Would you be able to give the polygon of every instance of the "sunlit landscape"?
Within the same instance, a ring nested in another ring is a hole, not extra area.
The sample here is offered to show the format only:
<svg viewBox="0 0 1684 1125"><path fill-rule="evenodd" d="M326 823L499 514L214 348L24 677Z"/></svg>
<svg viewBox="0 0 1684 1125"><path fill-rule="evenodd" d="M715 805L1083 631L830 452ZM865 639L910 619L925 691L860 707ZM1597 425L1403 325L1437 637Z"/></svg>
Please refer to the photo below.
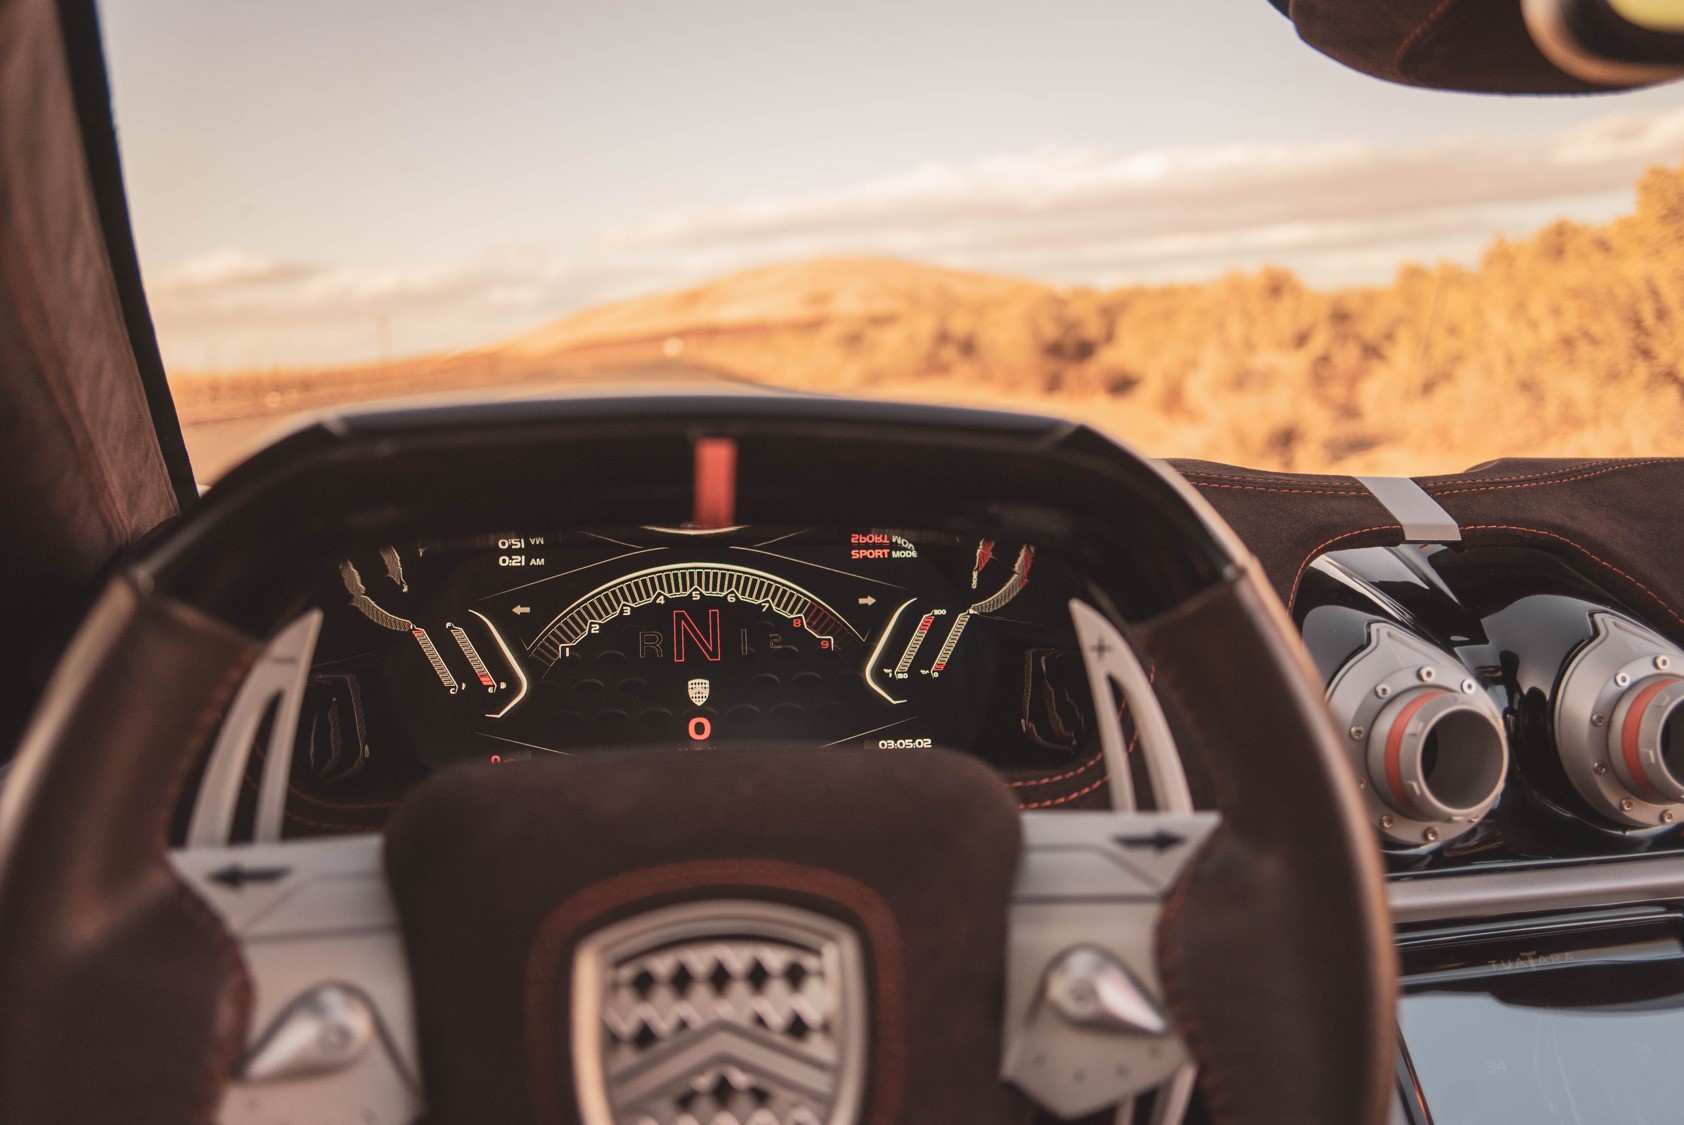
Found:
<svg viewBox="0 0 1684 1125"><path fill-rule="evenodd" d="M1472 268L1426 263L1405 265L1390 285L1315 289L1281 267L1231 274L1207 283L1099 289L1063 287L878 257L797 260L737 273L700 286L591 308L515 338L475 349L348 367L182 374L171 381L200 474L213 479L272 427L304 412L399 395L461 392L538 393L571 385L719 377L802 390L1008 406L1090 421L1153 455L1200 458L1291 471L1435 474L1501 456L1639 456L1684 454L1684 168L1657 166L1641 177L1634 212L1601 225L1559 221L1519 240L1495 239Z"/></svg>

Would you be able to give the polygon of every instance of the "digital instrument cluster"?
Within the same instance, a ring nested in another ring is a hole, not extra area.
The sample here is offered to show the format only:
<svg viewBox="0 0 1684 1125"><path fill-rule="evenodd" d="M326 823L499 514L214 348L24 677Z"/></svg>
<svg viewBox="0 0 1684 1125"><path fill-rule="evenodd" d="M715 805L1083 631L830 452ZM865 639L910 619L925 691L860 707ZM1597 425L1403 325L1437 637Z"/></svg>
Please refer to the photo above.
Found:
<svg viewBox="0 0 1684 1125"><path fill-rule="evenodd" d="M694 748L765 742L895 750L939 745L972 751L1005 769L1054 767L1096 744L1090 699L1067 604L1085 591L1078 577L1027 543L900 530L738 527L712 532L658 529L510 533L461 541L388 546L347 556L321 598L326 612L302 734L312 782L325 785L360 770L372 745L401 740L428 769L463 760L509 761L620 746L661 745Z"/></svg>

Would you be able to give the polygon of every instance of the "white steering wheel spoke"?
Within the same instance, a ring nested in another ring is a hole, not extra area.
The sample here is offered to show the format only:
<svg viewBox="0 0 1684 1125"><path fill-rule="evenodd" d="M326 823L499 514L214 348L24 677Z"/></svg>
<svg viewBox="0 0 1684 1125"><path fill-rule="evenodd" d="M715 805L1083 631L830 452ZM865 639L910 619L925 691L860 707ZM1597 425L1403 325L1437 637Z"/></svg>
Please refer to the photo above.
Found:
<svg viewBox="0 0 1684 1125"><path fill-rule="evenodd" d="M217 1119L227 1125L270 1125L305 1121L327 1125L398 1125L416 1120L422 1109L413 1009L407 964L396 915L381 867L381 838L375 834L271 844L191 848L171 853L177 872L220 915L249 966L253 992L247 1052L224 1095Z"/></svg>

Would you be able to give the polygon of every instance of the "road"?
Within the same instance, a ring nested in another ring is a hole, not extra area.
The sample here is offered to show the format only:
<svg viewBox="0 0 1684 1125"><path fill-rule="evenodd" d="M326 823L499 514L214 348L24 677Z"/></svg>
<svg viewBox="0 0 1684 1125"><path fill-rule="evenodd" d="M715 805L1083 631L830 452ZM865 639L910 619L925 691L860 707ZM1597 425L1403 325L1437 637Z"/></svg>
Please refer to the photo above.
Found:
<svg viewBox="0 0 1684 1125"><path fill-rule="evenodd" d="M500 387L476 388L471 397L477 400L519 398L588 391L650 391L668 387L695 389L704 385L714 389L741 392L757 390L761 385L720 370L685 363L660 361L631 364L562 368L551 374ZM184 423L183 433L196 475L201 484L211 484L228 470L287 431L325 412L318 406L303 411L266 413L249 417ZM409 402L456 402L465 396L431 393L402 401ZM369 401L346 400L342 407L370 406Z"/></svg>

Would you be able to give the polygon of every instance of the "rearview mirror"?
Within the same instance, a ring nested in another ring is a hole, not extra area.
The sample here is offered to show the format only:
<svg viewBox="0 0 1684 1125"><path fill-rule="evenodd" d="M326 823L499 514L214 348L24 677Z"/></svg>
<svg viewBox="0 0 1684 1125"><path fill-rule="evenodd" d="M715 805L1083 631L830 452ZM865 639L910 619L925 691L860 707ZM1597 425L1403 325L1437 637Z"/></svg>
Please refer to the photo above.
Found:
<svg viewBox="0 0 1684 1125"><path fill-rule="evenodd" d="M1609 86L1629 86L1651 84L1684 76L1684 0L1522 0L1526 25L1539 50L1559 68L1586 81Z"/></svg>

